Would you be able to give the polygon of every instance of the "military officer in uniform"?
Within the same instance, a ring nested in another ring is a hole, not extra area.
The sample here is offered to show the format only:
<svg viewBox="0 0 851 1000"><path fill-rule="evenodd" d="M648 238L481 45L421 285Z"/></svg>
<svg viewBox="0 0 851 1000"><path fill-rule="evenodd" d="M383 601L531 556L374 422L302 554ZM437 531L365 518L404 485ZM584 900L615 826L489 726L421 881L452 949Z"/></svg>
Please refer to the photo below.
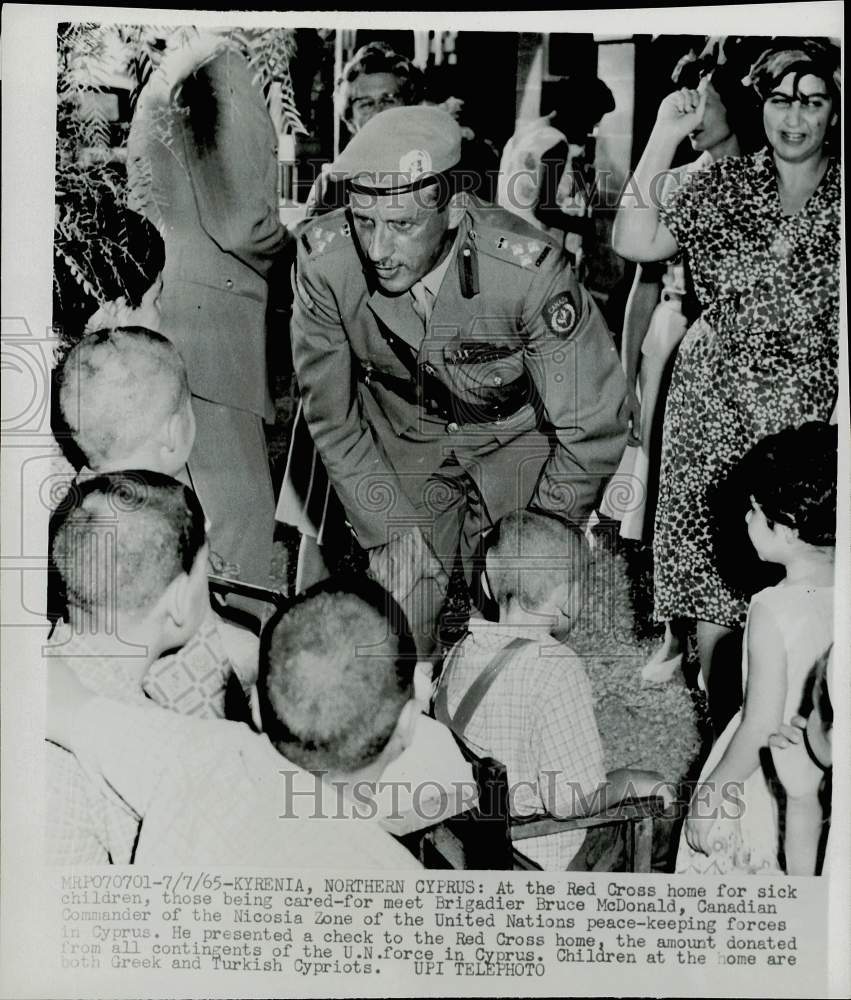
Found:
<svg viewBox="0 0 851 1000"><path fill-rule="evenodd" d="M458 557L469 580L472 557L481 534L512 509L535 506L582 522L594 507L626 444L625 383L613 340L591 296L577 282L556 242L503 209L483 205L453 182L452 169L460 160L461 133L453 117L435 107L385 109L359 130L333 167L348 182L348 207L305 224L299 235L292 332L294 361L308 426L360 544L369 551L371 572L394 591L413 620L422 652L432 644L447 577Z"/></svg>

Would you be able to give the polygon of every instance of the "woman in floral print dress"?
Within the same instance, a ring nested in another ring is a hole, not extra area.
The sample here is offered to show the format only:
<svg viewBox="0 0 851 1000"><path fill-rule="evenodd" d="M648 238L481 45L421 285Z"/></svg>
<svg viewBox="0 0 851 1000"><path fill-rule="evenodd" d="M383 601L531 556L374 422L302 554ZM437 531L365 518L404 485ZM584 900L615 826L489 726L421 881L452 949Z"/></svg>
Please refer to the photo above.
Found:
<svg viewBox="0 0 851 1000"><path fill-rule="evenodd" d="M615 225L614 247L622 256L639 261L664 259L686 249L701 312L680 346L666 410L660 489L655 531L655 616L661 621L679 617L695 619L702 676L707 688L719 641L744 622L748 595L722 575L715 545L719 526L711 498L740 458L756 441L789 425L830 417L837 393L840 224L840 168L831 151L839 114L838 48L827 41L802 39L775 43L751 68L751 80L761 99L768 147L747 157L723 159L689 179L661 210L652 197L655 179L669 169L677 147L701 119L705 99L695 91L681 90L663 100L648 146L623 197Z"/></svg>

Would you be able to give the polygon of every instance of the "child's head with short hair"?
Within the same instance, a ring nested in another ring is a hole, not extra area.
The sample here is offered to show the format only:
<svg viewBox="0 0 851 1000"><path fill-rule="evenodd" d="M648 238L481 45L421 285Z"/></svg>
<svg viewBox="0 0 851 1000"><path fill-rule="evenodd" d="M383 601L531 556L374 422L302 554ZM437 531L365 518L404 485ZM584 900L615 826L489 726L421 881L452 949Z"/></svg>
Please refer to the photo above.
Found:
<svg viewBox="0 0 851 1000"><path fill-rule="evenodd" d="M205 517L193 491L171 477L141 469L96 476L72 487L55 513L51 557L63 581L72 625L81 626L86 622L102 632L112 621L116 635L121 636L123 627L143 626L150 631L150 644L160 651L182 644L196 631L209 605Z"/></svg>
<svg viewBox="0 0 851 1000"><path fill-rule="evenodd" d="M406 747L417 712L413 689L416 652L404 612L383 588L369 580L340 578L315 585L269 619L261 638L258 691L263 729L280 754L303 769L351 775L373 766L382 769Z"/></svg>
<svg viewBox="0 0 851 1000"><path fill-rule="evenodd" d="M490 537L486 560L486 571L493 598L500 606L501 618L512 603L524 611L558 616L557 628L564 627L576 614L576 599L581 593L581 581L590 555L587 542L578 528L555 515L538 511L518 510L508 514L499 521Z"/></svg>
<svg viewBox="0 0 851 1000"><path fill-rule="evenodd" d="M62 416L76 444L93 471L112 471L130 468L146 468L169 475L176 475L186 463L194 441L195 425L186 370L179 353L166 337L143 327L119 327L88 333L66 356L59 374L59 403Z"/></svg>
<svg viewBox="0 0 851 1000"><path fill-rule="evenodd" d="M784 545L793 544L824 548L835 547L838 427L827 423L813 421L763 438L743 457L740 471L751 493L751 510L747 516L749 534L759 556L767 561L783 563Z"/></svg>

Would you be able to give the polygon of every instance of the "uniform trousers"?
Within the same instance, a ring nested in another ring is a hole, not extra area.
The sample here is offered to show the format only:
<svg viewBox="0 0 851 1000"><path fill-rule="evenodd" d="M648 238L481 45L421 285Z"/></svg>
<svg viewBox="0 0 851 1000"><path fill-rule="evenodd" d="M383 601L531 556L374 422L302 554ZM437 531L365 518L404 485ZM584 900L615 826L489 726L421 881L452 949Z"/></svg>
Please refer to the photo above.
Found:
<svg viewBox="0 0 851 1000"><path fill-rule="evenodd" d="M237 409L193 395L192 402L197 427L195 443L188 464L192 482L211 524L209 538L213 564L224 563L223 574L269 588L274 524L275 501L262 418L251 412Z"/></svg>
<svg viewBox="0 0 851 1000"><path fill-rule="evenodd" d="M447 584L454 570L460 568L468 587L472 588L478 575L479 553L484 533L491 527L491 520L473 477L454 457L450 455L437 471L425 478L421 494L422 503L417 506L418 525L446 574L445 578L426 573L417 574L418 566L413 569L417 581L410 593L400 602L409 621L421 659L430 657L438 646L440 617L447 593Z"/></svg>

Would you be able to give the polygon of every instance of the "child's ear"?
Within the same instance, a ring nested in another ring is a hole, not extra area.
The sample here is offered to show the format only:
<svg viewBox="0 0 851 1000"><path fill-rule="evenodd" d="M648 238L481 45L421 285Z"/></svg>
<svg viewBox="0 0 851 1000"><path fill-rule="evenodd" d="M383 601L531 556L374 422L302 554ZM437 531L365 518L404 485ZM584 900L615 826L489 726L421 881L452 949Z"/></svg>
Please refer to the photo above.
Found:
<svg viewBox="0 0 851 1000"><path fill-rule="evenodd" d="M183 430L184 419L182 410L177 410L166 419L163 425L161 435L162 445L169 452L175 452L180 446Z"/></svg>
<svg viewBox="0 0 851 1000"><path fill-rule="evenodd" d="M422 707L416 700L412 698L404 706L398 720L397 726L404 749L411 745L413 740L417 722L419 715L422 714Z"/></svg>
<svg viewBox="0 0 851 1000"><path fill-rule="evenodd" d="M560 585L553 594L553 603L567 616L571 618L576 617L577 612L576 601L578 594L576 586L573 581L568 581Z"/></svg>
<svg viewBox="0 0 851 1000"><path fill-rule="evenodd" d="M170 622L178 629L182 629L191 616L193 611L191 597L190 576L182 571L167 587L161 599L163 610Z"/></svg>
<svg viewBox="0 0 851 1000"><path fill-rule="evenodd" d="M415 699L411 698L404 706L400 714L393 732L385 749L386 763L388 764L402 753L412 743L418 717L421 713L422 707Z"/></svg>

